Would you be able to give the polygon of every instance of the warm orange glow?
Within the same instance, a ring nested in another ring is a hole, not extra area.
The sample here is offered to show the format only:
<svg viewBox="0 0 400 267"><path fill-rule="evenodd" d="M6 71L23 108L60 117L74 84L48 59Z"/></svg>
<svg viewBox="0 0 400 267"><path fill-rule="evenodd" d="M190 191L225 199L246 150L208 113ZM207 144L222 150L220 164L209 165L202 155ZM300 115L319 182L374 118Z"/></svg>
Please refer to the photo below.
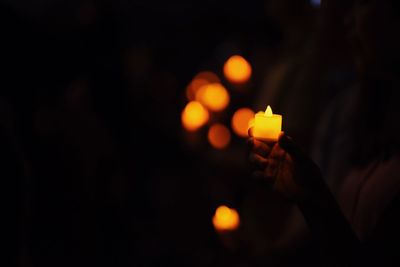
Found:
<svg viewBox="0 0 400 267"><path fill-rule="evenodd" d="M220 80L216 74L210 71L205 71L198 73L195 77L195 79L202 79L208 81L210 83L219 83L220 81Z"/></svg>
<svg viewBox="0 0 400 267"><path fill-rule="evenodd" d="M231 138L231 136L230 132L228 128L221 124L215 124L209 129L208 134L208 138L209 142L214 148L218 149L222 149L228 146L230 142Z"/></svg>
<svg viewBox="0 0 400 267"><path fill-rule="evenodd" d="M250 121L254 118L254 113L251 109L247 108L241 108L236 111L232 118L232 128L235 133L241 137L247 137L247 132Z"/></svg>
<svg viewBox="0 0 400 267"><path fill-rule="evenodd" d="M270 106L268 106L265 112L261 111L256 114L254 121L249 122L249 127L253 127L252 131L252 135L257 139L267 141L276 141L278 140L282 125L282 116L277 114L273 114Z"/></svg>
<svg viewBox="0 0 400 267"><path fill-rule="evenodd" d="M209 116L208 112L200 103L196 101L193 101L188 103L182 113L181 118L183 126L186 130L191 131L195 131L202 127L203 126L208 122Z"/></svg>
<svg viewBox="0 0 400 267"><path fill-rule="evenodd" d="M186 90L186 95L188 100L194 100L197 92L203 86L212 83L217 83L221 82L217 75L212 72L208 71L204 71L199 73L192 79Z"/></svg>
<svg viewBox="0 0 400 267"><path fill-rule="evenodd" d="M196 94L201 87L210 83L208 81L203 79L198 79L196 78L191 81L191 82L188 86L186 90L186 95L188 100L194 100L196 95Z"/></svg>
<svg viewBox="0 0 400 267"><path fill-rule="evenodd" d="M219 207L218 207L212 220L214 226L217 231L231 231L236 230L239 226L240 221L238 212L234 209L231 209L225 206L221 206Z"/></svg>
<svg viewBox="0 0 400 267"><path fill-rule="evenodd" d="M221 111L227 107L230 101L230 97L228 92L224 86L222 84L218 83L212 83L201 87L196 94L196 100L200 102L210 110L213 111L218 112L216 111Z"/></svg>
<svg viewBox="0 0 400 267"><path fill-rule="evenodd" d="M225 76L230 82L239 84L247 82L250 78L252 73L252 69L251 66L248 61L241 56L237 55L234 55L228 59L224 65L223 71Z"/></svg>

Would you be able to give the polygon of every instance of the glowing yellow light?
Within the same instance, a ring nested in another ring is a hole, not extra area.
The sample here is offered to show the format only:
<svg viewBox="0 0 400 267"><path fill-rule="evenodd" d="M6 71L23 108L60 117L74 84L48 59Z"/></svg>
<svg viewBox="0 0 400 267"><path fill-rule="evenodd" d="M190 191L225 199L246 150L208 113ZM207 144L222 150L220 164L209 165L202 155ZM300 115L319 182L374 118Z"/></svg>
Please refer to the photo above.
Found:
<svg viewBox="0 0 400 267"><path fill-rule="evenodd" d="M208 112L201 104L201 103L194 101L188 103L182 113L181 118L183 126L186 130L191 131L195 131L202 127L203 126L208 122L209 116Z"/></svg>
<svg viewBox="0 0 400 267"><path fill-rule="evenodd" d="M250 78L252 73L252 69L251 66L248 61L241 56L237 55L234 55L228 59L224 65L223 70L225 76L230 82L239 84L247 82Z"/></svg>
<svg viewBox="0 0 400 267"><path fill-rule="evenodd" d="M212 83L201 87L198 91L196 95L196 100L200 102L211 111L221 111L227 107L230 101L230 97L228 92L224 86L218 83Z"/></svg>
<svg viewBox="0 0 400 267"><path fill-rule="evenodd" d="M242 137L247 137L248 135L248 127L250 122L254 117L254 113L251 109L247 108L242 108L237 110L234 114L232 118L232 122L231 123L233 131L239 136Z"/></svg>
<svg viewBox="0 0 400 267"><path fill-rule="evenodd" d="M212 220L214 226L217 231L231 231L236 230L239 226L240 220L238 212L234 209L230 209L229 207L225 206L222 206L218 207Z"/></svg>
<svg viewBox="0 0 400 267"><path fill-rule="evenodd" d="M188 100L194 100L197 92L203 86L212 83L217 83L221 82L217 75L212 72L208 71L204 71L199 73L195 76L187 87L186 91L186 95Z"/></svg>
<svg viewBox="0 0 400 267"><path fill-rule="evenodd" d="M228 128L221 124L215 124L209 129L208 134L208 140L211 145L215 148L218 149L222 149L228 146L230 142L231 138L231 136L230 132Z"/></svg>
<svg viewBox="0 0 400 267"><path fill-rule="evenodd" d="M270 117L274 116L273 115L273 113L271 108L268 104L266 111L265 112L265 116Z"/></svg>
<svg viewBox="0 0 400 267"><path fill-rule="evenodd" d="M282 125L282 116L277 114L273 114L270 106L268 106L265 112L261 111L256 114L254 119L255 120L249 123L249 127L253 127L252 131L252 135L257 139L267 141L276 141L278 140Z"/></svg>

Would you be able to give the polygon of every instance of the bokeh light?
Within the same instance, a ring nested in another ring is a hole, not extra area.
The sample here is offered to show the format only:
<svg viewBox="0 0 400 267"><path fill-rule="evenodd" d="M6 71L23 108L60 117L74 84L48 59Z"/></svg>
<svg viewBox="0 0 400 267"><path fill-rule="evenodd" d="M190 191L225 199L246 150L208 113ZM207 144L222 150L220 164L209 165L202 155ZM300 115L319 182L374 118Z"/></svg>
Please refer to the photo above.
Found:
<svg viewBox="0 0 400 267"><path fill-rule="evenodd" d="M212 83L218 83L221 81L220 80L216 74L210 71L204 71L199 73L195 76L187 87L186 92L186 96L189 101L194 100L197 92L203 86Z"/></svg>
<svg viewBox="0 0 400 267"><path fill-rule="evenodd" d="M246 83L250 78L252 73L252 69L250 64L246 59L241 56L237 55L234 55L228 59L224 65L223 70L226 79L232 83L239 84Z"/></svg>
<svg viewBox="0 0 400 267"><path fill-rule="evenodd" d="M230 209L229 207L225 206L222 206L218 207L212 220L214 226L217 231L231 231L236 230L239 226L240 220L238 212L234 209Z"/></svg>
<svg viewBox="0 0 400 267"><path fill-rule="evenodd" d="M209 119L209 115L207 109L203 107L204 106L200 103L196 101L192 101L187 104L182 113L181 118L183 126L186 130L191 131L196 131L207 123Z"/></svg>
<svg viewBox="0 0 400 267"><path fill-rule="evenodd" d="M220 80L216 74L210 71L205 71L198 73L195 77L195 79L201 79L206 80L210 83L219 83L220 81Z"/></svg>
<svg viewBox="0 0 400 267"><path fill-rule="evenodd" d="M200 79L194 78L188 86L186 90L186 96L189 101L194 100L197 92L198 92L199 89L205 85L209 84L210 83L206 80L199 78Z"/></svg>
<svg viewBox="0 0 400 267"><path fill-rule="evenodd" d="M221 124L215 124L210 127L210 128L208 132L208 140L211 145L215 148L217 149L221 149L226 148L229 144L231 139L231 135L230 132L228 128Z"/></svg>
<svg viewBox="0 0 400 267"><path fill-rule="evenodd" d="M230 101L230 97L228 92L227 90L222 84L218 83L210 83L212 84L205 85L200 88L196 94L196 100L203 104L206 107L210 110L216 112L224 110L228 105Z"/></svg>
<svg viewBox="0 0 400 267"><path fill-rule="evenodd" d="M233 130L238 136L243 137L248 137L248 129L250 121L253 119L255 114L251 109L247 108L239 108L234 114L232 118L231 125Z"/></svg>

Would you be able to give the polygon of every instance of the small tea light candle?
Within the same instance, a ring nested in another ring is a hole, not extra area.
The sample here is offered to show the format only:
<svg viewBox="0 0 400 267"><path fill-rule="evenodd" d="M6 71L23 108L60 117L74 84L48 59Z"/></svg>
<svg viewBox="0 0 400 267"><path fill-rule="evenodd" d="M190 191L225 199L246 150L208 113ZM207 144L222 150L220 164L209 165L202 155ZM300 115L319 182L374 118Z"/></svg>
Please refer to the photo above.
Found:
<svg viewBox="0 0 400 267"><path fill-rule="evenodd" d="M256 114L254 119L249 123L249 128L252 128L252 136L257 139L263 141L271 141L276 142L278 139L281 132L282 124L282 116L277 114L273 114L271 107L270 108L269 104L265 112L261 111Z"/></svg>

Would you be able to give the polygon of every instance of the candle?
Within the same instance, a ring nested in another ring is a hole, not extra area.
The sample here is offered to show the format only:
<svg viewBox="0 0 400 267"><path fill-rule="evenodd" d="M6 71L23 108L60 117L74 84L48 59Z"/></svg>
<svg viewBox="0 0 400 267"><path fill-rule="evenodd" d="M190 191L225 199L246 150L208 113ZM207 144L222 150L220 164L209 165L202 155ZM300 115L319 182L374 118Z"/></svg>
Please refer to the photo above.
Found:
<svg viewBox="0 0 400 267"><path fill-rule="evenodd" d="M264 141L272 141L276 142L278 139L281 131L282 121L282 116L277 114L273 114L271 107L270 108L269 104L265 112L261 111L256 114L254 119L249 123L249 127L252 128L252 136L257 139Z"/></svg>

